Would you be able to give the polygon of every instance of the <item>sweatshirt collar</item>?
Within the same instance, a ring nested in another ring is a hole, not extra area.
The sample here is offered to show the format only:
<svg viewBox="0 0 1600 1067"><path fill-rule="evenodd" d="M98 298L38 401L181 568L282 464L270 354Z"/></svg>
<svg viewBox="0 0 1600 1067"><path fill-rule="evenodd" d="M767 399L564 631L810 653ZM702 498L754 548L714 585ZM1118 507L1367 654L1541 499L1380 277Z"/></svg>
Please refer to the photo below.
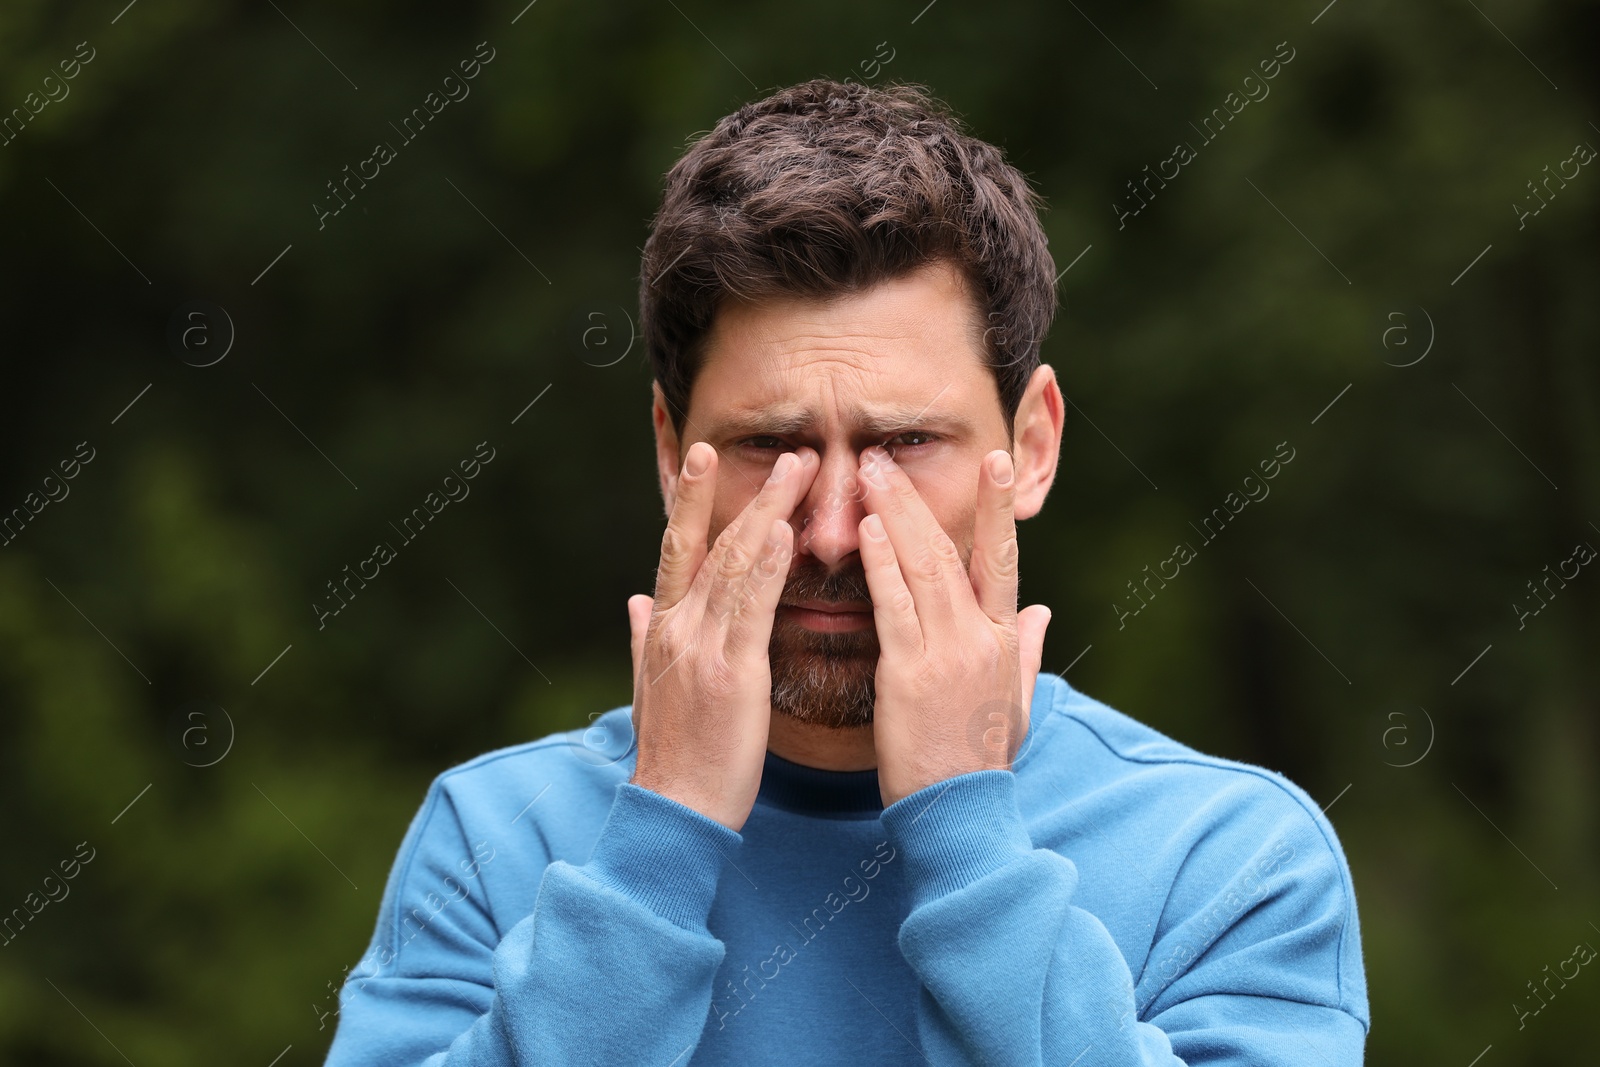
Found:
<svg viewBox="0 0 1600 1067"><path fill-rule="evenodd" d="M767 751L757 803L810 816L829 818L877 818L883 810L876 768L858 771L834 771L810 767L786 759ZM1065 680L1042 670L1038 677L1028 730L1013 767L1020 768L1030 754L1042 720L1050 714L1059 685L1065 686Z"/></svg>
<svg viewBox="0 0 1600 1067"><path fill-rule="evenodd" d="M883 811L876 768L857 771L834 771L810 767L786 759L767 751L757 803L807 815L832 818L875 818Z"/></svg>

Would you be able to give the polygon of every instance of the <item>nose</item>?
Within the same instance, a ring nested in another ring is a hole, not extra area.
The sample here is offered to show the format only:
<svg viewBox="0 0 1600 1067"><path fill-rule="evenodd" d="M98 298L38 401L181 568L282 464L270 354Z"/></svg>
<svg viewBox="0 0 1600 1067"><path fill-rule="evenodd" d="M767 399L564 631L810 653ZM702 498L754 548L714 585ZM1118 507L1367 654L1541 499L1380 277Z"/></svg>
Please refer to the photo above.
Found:
<svg viewBox="0 0 1600 1067"><path fill-rule="evenodd" d="M850 449L832 449L826 454L819 454L820 464L814 480L792 524L796 531L796 551L811 556L832 570L858 550L858 526L866 513L862 502L863 492L858 480L858 458Z"/></svg>

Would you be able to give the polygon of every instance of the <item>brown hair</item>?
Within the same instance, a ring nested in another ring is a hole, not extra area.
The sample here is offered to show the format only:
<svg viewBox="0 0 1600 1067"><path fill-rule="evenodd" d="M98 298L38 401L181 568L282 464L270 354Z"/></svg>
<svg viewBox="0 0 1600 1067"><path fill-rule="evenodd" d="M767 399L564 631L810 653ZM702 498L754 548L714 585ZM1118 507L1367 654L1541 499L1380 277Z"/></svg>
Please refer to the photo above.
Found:
<svg viewBox="0 0 1600 1067"><path fill-rule="evenodd" d="M920 85L867 86L817 78L740 107L692 145L667 173L662 201L643 251L640 285L641 328L655 375L680 438L706 335L720 301L790 295L821 298L855 292L941 259L959 268L977 302L986 362L995 375L1008 434L1056 308L1054 266L1038 216L1042 201L997 147L965 134L959 120Z"/></svg>

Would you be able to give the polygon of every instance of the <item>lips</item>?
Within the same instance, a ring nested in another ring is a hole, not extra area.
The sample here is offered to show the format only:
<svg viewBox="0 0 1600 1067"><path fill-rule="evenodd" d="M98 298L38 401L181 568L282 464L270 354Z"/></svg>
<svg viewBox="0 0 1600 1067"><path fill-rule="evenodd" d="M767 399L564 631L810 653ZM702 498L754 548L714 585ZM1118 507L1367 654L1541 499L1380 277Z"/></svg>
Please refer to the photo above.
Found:
<svg viewBox="0 0 1600 1067"><path fill-rule="evenodd" d="M811 600L784 604L780 606L797 608L833 614L842 613L870 613L872 609L871 605L857 602L826 602Z"/></svg>
<svg viewBox="0 0 1600 1067"><path fill-rule="evenodd" d="M870 633L874 627L874 616L870 604L857 601L830 601L806 600L781 605L777 617L789 625L794 625L816 634L857 634Z"/></svg>

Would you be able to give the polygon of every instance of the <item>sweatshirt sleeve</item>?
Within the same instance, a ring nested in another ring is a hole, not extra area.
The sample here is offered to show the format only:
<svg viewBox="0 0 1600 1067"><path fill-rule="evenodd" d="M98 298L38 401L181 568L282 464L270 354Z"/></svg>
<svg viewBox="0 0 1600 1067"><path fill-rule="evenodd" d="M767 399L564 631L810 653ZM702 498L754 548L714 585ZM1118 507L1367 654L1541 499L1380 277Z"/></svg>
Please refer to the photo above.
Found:
<svg viewBox="0 0 1600 1067"><path fill-rule="evenodd" d="M881 813L886 835L905 858L911 908L899 931L899 948L922 984L917 1009L921 1051L932 1067L985 1064L1059 1064L1073 1067L1200 1064L1233 1067L1318 1063L1339 1067L1361 1064L1367 1026L1364 977L1353 983L1347 971L1360 969L1359 939L1344 860L1316 820L1297 810L1274 815L1234 838L1225 861L1188 864L1169 897L1150 954L1130 966L1101 920L1073 902L1080 877L1073 861L1053 850L1034 848L1018 807L1014 772L990 769L961 775L902 798ZM1240 838L1262 844L1240 849Z"/></svg>
<svg viewBox="0 0 1600 1067"><path fill-rule="evenodd" d="M470 843L445 788L437 780L406 836L387 884L371 949L346 979L326 1067L494 1067L674 1062L697 1044L708 1015L714 977L726 948L706 926L725 858L742 843L741 835L675 801L630 783L621 783L588 863L546 862L532 911L499 937L489 914L480 869L494 860L491 842Z"/></svg>

